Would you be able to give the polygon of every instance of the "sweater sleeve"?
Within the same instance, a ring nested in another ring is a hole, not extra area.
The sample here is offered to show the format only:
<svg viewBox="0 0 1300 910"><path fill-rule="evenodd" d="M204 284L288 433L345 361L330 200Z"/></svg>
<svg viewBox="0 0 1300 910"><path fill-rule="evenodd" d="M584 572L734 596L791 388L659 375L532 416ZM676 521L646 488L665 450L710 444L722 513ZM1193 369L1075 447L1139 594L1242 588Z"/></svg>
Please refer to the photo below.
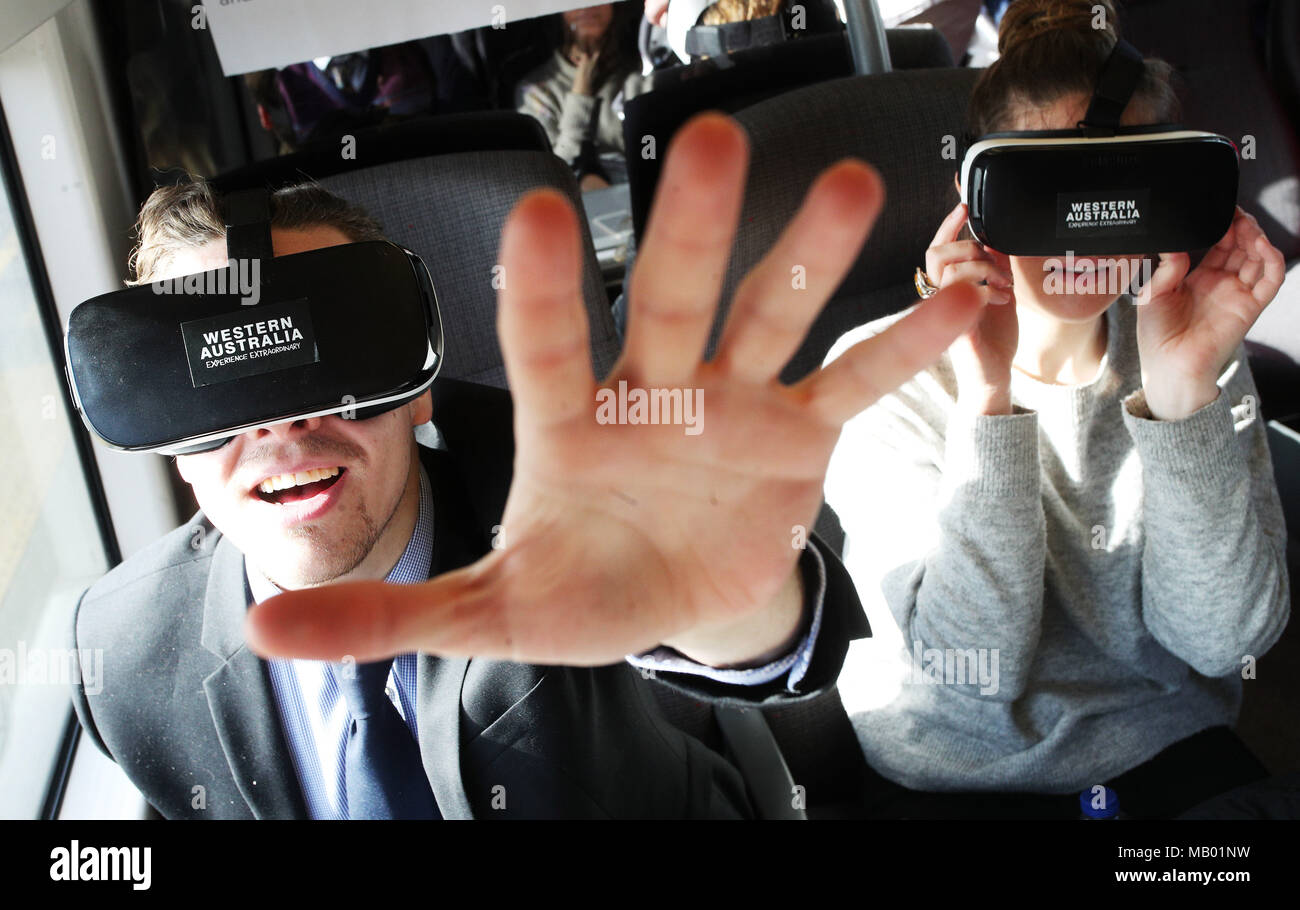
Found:
<svg viewBox="0 0 1300 910"><path fill-rule="evenodd" d="M1183 420L1165 422L1153 419L1141 389L1124 401L1124 419L1141 459L1144 483L1143 619L1152 635L1167 649L1205 676L1219 677L1239 672L1247 656L1258 657L1275 643L1288 620L1290 599L1284 523L1256 389L1242 348L1219 380L1220 393L1214 401Z"/></svg>
<svg viewBox="0 0 1300 910"><path fill-rule="evenodd" d="M552 77L534 81L526 81L517 88L516 105L518 111L532 116L542 124L551 143L553 152L571 166L580 154L583 140L588 138L593 128L593 114L598 98L578 95L566 89L558 79Z"/></svg>
<svg viewBox="0 0 1300 910"><path fill-rule="evenodd" d="M846 424L828 472L825 496L840 518L846 533L846 561L873 626L880 620L872 605L883 604L896 622L905 651L986 649L999 655L999 679L995 693L973 684L955 688L1001 701L1016 700L1025 690L1040 637L1046 540L1039 465L1037 414L1020 409L1012 415L944 418L947 407L933 378L923 374Z"/></svg>
<svg viewBox="0 0 1300 910"><path fill-rule="evenodd" d="M581 153L582 144L585 139L593 138L595 128L594 113L600 99L596 96L583 96L568 90L563 97L558 128L558 136L553 141L553 152L571 165L576 161Z"/></svg>

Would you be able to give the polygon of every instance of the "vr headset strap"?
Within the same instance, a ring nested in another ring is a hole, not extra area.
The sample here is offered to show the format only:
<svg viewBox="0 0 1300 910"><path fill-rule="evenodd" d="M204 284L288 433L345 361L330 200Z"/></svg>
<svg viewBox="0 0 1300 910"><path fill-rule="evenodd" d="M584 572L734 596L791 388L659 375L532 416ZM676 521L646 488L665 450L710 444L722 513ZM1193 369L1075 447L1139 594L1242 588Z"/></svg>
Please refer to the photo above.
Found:
<svg viewBox="0 0 1300 910"><path fill-rule="evenodd" d="M245 260L257 259L269 261L273 256L270 216L270 195L267 189L261 187L229 193L224 199L226 230L227 254L228 259Z"/></svg>
<svg viewBox="0 0 1300 910"><path fill-rule="evenodd" d="M732 52L752 47L778 43L788 39L792 35L784 16L777 15L757 19L715 26L695 26L686 33L685 44L687 52L693 58L702 56L721 58Z"/></svg>
<svg viewBox="0 0 1300 910"><path fill-rule="evenodd" d="M1144 72L1144 62L1141 53L1129 43L1121 39L1115 45L1099 75L1098 82L1087 112L1079 128L1087 135L1111 134L1119 127L1122 115Z"/></svg>

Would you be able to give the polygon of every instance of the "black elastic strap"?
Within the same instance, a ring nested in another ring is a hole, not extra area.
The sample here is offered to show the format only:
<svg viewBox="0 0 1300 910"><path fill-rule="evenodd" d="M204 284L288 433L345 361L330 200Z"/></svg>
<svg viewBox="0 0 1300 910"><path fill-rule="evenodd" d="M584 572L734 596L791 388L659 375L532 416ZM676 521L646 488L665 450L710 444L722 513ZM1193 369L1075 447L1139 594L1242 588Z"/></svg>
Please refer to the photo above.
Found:
<svg viewBox="0 0 1300 910"><path fill-rule="evenodd" d="M790 38L790 32L784 16L777 15L751 20L714 26L694 26L687 33L685 43L687 54L693 58L703 56L713 58L722 57L730 53L758 46L779 43Z"/></svg>
<svg viewBox="0 0 1300 910"><path fill-rule="evenodd" d="M227 252L228 259L247 260L270 260L273 256L270 216L270 193L263 186L227 194L224 199Z"/></svg>
<svg viewBox="0 0 1300 910"><path fill-rule="evenodd" d="M1079 126L1087 134L1111 132L1119 126L1124 111L1144 73L1144 61L1140 52L1129 43L1121 39L1116 43L1099 74L1098 82L1085 117Z"/></svg>

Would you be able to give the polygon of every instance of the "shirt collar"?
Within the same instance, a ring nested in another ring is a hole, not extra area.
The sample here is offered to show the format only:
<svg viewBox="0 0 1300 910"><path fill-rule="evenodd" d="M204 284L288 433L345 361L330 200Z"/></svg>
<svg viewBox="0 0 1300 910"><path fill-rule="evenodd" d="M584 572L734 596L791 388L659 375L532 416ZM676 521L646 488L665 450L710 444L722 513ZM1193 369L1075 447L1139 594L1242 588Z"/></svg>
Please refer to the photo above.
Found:
<svg viewBox="0 0 1300 910"><path fill-rule="evenodd" d="M430 483L422 463L419 467L419 507L417 520L412 536L397 563L384 579L386 583L403 584L421 583L428 580L432 551L433 525L433 501ZM266 578L246 558L245 563L249 590L256 604L282 592L275 584Z"/></svg>

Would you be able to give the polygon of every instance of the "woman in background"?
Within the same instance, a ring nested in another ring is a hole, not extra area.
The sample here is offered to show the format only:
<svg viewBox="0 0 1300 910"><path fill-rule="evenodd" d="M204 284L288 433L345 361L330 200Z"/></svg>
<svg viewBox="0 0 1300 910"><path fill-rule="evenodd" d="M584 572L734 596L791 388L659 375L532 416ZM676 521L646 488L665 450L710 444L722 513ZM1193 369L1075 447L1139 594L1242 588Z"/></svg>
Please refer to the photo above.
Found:
<svg viewBox="0 0 1300 910"><path fill-rule="evenodd" d="M960 236L968 213L959 204L939 228L924 263L930 285L985 281L989 302L980 321L932 367L846 425L828 474L825 497L844 522L847 558L877 639L854 644L839 685L869 763L878 773L875 812L917 816L1078 815L1077 795L1108 784L1129 816L1170 816L1267 772L1232 731L1241 701L1244 671L1279 638L1290 614L1284 526L1255 388L1242 346L1244 335L1280 288L1285 264L1253 218L1238 209L1229 231L1193 271L1184 252L1166 253L1137 299L1117 291L1112 275L1122 260L1076 258L1067 274L1049 259L1006 256ZM1111 0L1014 0L1000 25L999 57L975 85L967 116L973 137L1000 130L1070 129L1083 119L1101 67L1119 37ZM1123 119L1124 125L1169 122L1177 113L1168 64L1150 59ZM861 327L842 338L829 357L887 326L896 316Z"/></svg>
<svg viewBox="0 0 1300 910"><path fill-rule="evenodd" d="M545 127L556 155L573 167L584 191L626 181L621 111L623 102L639 93L642 82L635 42L635 26L642 12L638 3L625 2L588 7L563 13L564 41L550 59L524 77L517 90L516 109L537 118Z"/></svg>

